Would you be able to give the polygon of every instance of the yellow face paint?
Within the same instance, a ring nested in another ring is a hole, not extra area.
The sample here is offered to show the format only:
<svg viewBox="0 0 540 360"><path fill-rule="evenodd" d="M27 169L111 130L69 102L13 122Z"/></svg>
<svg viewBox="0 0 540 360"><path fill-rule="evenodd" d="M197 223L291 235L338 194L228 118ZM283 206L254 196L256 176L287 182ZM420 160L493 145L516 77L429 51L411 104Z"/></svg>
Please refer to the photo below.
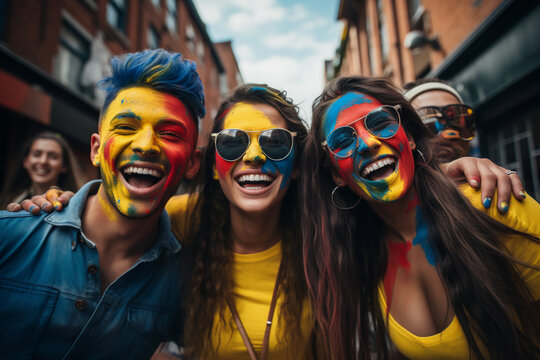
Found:
<svg viewBox="0 0 540 360"><path fill-rule="evenodd" d="M197 127L191 115L182 102L173 96L143 87L135 87L120 91L105 112L100 125L100 146L94 162L99 162L105 191L109 200L120 213L129 217L145 217L163 208L167 200L176 190L190 162L197 138Z"/></svg>

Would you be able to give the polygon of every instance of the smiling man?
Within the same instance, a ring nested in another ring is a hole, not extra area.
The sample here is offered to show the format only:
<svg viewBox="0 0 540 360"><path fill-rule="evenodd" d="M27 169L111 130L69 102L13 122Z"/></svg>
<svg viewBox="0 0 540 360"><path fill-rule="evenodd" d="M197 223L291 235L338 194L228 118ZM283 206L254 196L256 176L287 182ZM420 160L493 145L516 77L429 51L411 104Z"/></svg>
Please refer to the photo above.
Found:
<svg viewBox="0 0 540 360"><path fill-rule="evenodd" d="M169 218L163 210L166 202L176 190L182 178L190 178L198 171L200 153L196 149L198 118L204 116L204 97L200 80L194 63L184 60L181 55L159 50L149 50L113 59L113 76L104 81L107 97L101 113L99 132L91 137L91 157L94 165L99 166L103 181L88 182L75 196L65 211L35 217L26 212L12 213L0 211L0 297L3 302L0 308L0 323L3 330L0 341L3 357L14 359L36 358L43 359L149 359L160 341L177 338L180 324L179 317L182 300L180 293L181 279L179 253L180 246L170 231Z"/></svg>

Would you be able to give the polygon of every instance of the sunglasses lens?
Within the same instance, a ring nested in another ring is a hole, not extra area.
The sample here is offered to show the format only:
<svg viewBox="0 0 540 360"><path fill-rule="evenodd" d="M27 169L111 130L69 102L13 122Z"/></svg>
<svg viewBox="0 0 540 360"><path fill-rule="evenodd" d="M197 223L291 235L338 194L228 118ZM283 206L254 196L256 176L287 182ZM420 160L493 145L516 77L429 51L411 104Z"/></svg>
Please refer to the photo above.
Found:
<svg viewBox="0 0 540 360"><path fill-rule="evenodd" d="M225 129L218 134L216 141L216 148L220 156L225 160L229 161L233 161L237 159L243 155L249 145L249 139L248 135L244 131L236 129Z"/></svg>
<svg viewBox="0 0 540 360"><path fill-rule="evenodd" d="M399 128L399 116L397 112L394 108L388 106L384 106L370 112L365 119L365 127L375 136L379 138L386 139L393 137L397 132Z"/></svg>
<svg viewBox="0 0 540 360"><path fill-rule="evenodd" d="M443 115L447 122L447 126L455 129L459 130L460 137L465 138L474 137L474 114L473 110L469 106L463 105L450 105L443 108Z"/></svg>
<svg viewBox="0 0 540 360"><path fill-rule="evenodd" d="M327 139L327 145L331 152L335 154L336 156L345 158L351 155L354 151L356 147L357 143L357 136L356 132L352 127L348 126L344 126L336 129L330 133Z"/></svg>
<svg viewBox="0 0 540 360"><path fill-rule="evenodd" d="M293 138L290 132L280 129L269 129L261 133L259 137L259 144L264 152L268 158L275 160L280 160L286 157L290 152L293 145Z"/></svg>

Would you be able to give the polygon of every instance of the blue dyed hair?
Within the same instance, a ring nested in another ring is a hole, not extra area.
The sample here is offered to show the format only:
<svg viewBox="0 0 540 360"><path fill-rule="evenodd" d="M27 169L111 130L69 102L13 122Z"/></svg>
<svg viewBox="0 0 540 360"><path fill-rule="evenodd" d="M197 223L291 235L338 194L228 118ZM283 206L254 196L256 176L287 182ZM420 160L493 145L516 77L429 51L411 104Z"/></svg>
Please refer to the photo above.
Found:
<svg viewBox="0 0 540 360"><path fill-rule="evenodd" d="M172 53L159 48L135 53L130 53L120 57L115 57L111 60L112 70L112 76L101 80L99 86L107 92L101 115L103 115L110 104L116 97L118 93L125 88L138 86L150 88L173 96L180 100L191 112L196 122L205 115L205 101L202 84L194 62L189 60L184 60L180 53Z"/></svg>

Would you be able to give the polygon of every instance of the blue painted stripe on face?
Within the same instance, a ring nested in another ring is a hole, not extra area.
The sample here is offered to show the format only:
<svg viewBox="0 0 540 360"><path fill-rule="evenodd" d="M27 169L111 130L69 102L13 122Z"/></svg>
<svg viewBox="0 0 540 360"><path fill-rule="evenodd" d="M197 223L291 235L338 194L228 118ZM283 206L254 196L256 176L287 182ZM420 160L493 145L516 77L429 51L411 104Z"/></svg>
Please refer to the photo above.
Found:
<svg viewBox="0 0 540 360"><path fill-rule="evenodd" d="M295 148L294 146L290 153L285 159L278 161L271 160L267 158L262 168L262 172L266 172L275 173L276 169L281 175L283 175L283 179L280 185L280 189L286 186L289 182L291 178L293 171L294 162L295 154Z"/></svg>
<svg viewBox="0 0 540 360"><path fill-rule="evenodd" d="M323 124L323 128L324 136L327 137L330 132L334 130L337 120L339 114L345 109L354 105L366 103L372 103L372 100L364 96L366 95L350 92L336 99L336 100L327 110L325 114Z"/></svg>
<svg viewBox="0 0 540 360"><path fill-rule="evenodd" d="M436 256L435 249L432 248L429 242L429 233L427 224L420 208L421 207L416 207L416 235L413 241L413 245L420 245L424 251L426 258L430 265L436 266Z"/></svg>

